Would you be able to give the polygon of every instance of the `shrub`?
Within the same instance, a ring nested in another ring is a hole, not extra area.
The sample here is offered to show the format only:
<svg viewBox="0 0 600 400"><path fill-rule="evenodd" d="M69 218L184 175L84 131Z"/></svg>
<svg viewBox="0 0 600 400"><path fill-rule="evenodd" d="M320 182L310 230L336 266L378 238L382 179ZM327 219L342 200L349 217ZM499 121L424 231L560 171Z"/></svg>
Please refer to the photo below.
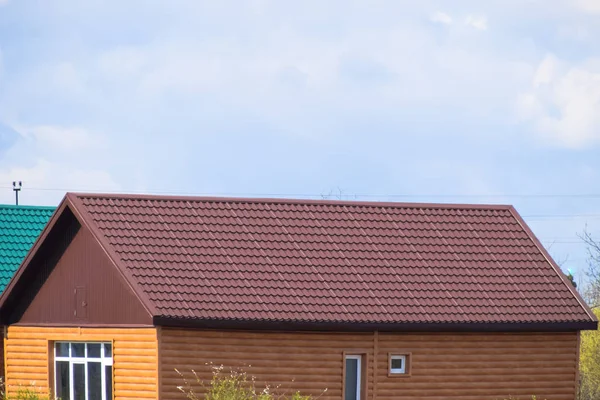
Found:
<svg viewBox="0 0 600 400"><path fill-rule="evenodd" d="M300 400L312 400L312 396L301 394L297 391L291 393L287 393L281 390L279 386L272 388L267 385L263 388L257 388L256 382L254 377L249 377L246 372L231 369L228 374L223 373L224 367L222 366L216 367L212 366L212 380L207 384L201 379L196 372L192 370L195 384L193 384L184 377L176 368L176 372L182 377L183 385L177 387L190 400ZM203 389L203 394L196 392L195 386Z"/></svg>
<svg viewBox="0 0 600 400"><path fill-rule="evenodd" d="M40 394L36 391L28 388L23 388L18 390L16 395L5 396L4 399L7 400L50 400L52 396L48 395Z"/></svg>
<svg viewBox="0 0 600 400"><path fill-rule="evenodd" d="M594 400L600 398L600 330L586 331L581 332L580 357L580 382L578 400ZM600 316L600 308L594 308L594 312L596 316Z"/></svg>
<svg viewBox="0 0 600 400"><path fill-rule="evenodd" d="M50 395L40 394L34 389L26 387L22 387L18 389L16 394L12 395L7 395L4 381L0 377L0 400L54 400Z"/></svg>

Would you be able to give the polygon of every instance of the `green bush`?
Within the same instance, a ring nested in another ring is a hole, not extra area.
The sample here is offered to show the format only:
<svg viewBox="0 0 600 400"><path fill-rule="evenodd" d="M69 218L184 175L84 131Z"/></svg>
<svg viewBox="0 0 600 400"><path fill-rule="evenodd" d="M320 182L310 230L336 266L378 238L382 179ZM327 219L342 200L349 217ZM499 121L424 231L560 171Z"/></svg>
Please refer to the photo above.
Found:
<svg viewBox="0 0 600 400"><path fill-rule="evenodd" d="M24 388L18 390L16 395L5 396L4 399L7 400L50 400L52 396L40 394L34 390L28 388Z"/></svg>
<svg viewBox="0 0 600 400"><path fill-rule="evenodd" d="M578 397L579 400L595 400L600 398L600 330L595 330L591 331L581 331L580 358L579 366L580 370L580 381ZM598 318L600 316L600 307L592 309Z"/></svg>
<svg viewBox="0 0 600 400"><path fill-rule="evenodd" d="M34 389L27 387L23 387L18 389L16 394L12 395L7 395L4 381L0 377L0 400L61 400L52 398L51 395L40 394Z"/></svg>
<svg viewBox="0 0 600 400"><path fill-rule="evenodd" d="M190 400L296 400L312 400L312 396L300 394L298 391L287 393L279 386L272 388L267 385L262 388L257 388L256 382L254 377L249 377L246 372L232 369L225 375L223 366L218 367L212 367L212 379L208 384L200 379L196 372L192 370L194 378L194 385L189 381L176 368L176 372L182 377L183 385L176 387ZM202 394L196 392L196 387L202 388L204 393Z"/></svg>

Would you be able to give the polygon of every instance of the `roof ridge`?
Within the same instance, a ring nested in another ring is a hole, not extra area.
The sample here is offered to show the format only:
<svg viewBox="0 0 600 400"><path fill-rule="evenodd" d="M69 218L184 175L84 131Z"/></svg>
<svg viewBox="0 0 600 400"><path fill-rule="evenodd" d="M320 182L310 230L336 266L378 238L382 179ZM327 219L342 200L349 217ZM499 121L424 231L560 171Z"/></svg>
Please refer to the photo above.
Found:
<svg viewBox="0 0 600 400"><path fill-rule="evenodd" d="M397 208L460 209L497 210L509 210L513 205L503 204L490 204L444 203L422 202L408 202L345 200L284 198L278 197L267 198L263 197L232 197L210 196L166 195L140 194L114 193L74 193L67 193L80 198L98 198L132 200L182 201L225 203L252 203L316 205L351 206L374 207L393 207Z"/></svg>
<svg viewBox="0 0 600 400"><path fill-rule="evenodd" d="M54 210L58 207L54 206L48 206L26 205L18 205L0 204L0 209L12 209L19 210L17 209L34 210Z"/></svg>

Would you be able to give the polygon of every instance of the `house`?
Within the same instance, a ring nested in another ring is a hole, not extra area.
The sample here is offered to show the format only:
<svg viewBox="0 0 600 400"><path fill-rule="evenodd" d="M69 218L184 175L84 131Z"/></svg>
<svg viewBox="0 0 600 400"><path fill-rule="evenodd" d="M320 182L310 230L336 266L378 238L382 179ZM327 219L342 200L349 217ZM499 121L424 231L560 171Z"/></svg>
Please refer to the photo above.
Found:
<svg viewBox="0 0 600 400"><path fill-rule="evenodd" d="M236 368L250 365L246 371L258 380L332 400L439 399L498 399L536 395L549 400L573 400L577 388L579 331L597 328L596 318L512 206L418 204L303 200L171 197L132 195L67 194L0 299L0 321L8 326L5 348L7 386L13 393L19 386L33 386L66 399L184 399L177 387L183 383L175 368L185 373L194 369L201 379L211 379L210 363Z"/></svg>
<svg viewBox="0 0 600 400"><path fill-rule="evenodd" d="M54 207L0 205L0 293L4 291L8 283L18 268L51 216L55 209ZM0 357L0 377L4 377L4 367L3 346L1 346ZM0 335L3 335L3 330Z"/></svg>

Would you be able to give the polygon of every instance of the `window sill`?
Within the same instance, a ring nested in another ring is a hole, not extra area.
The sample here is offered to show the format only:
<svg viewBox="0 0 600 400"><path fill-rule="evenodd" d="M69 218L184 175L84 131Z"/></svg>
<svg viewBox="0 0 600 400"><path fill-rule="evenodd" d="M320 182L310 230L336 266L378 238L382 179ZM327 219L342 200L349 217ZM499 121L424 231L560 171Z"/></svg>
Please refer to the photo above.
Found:
<svg viewBox="0 0 600 400"><path fill-rule="evenodd" d="M412 375L409 373L405 373L401 374L397 373L392 373L388 372L387 376L390 378L410 378Z"/></svg>

